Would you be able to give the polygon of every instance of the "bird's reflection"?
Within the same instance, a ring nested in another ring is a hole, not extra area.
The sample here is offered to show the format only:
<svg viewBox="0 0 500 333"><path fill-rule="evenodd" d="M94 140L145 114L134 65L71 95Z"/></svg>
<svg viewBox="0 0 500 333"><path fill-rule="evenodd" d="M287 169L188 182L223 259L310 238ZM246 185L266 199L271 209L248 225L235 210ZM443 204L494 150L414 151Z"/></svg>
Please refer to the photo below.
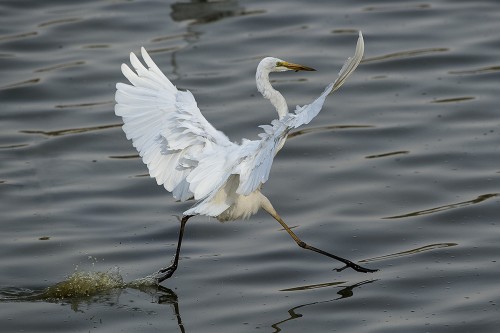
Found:
<svg viewBox="0 0 500 333"><path fill-rule="evenodd" d="M185 333L184 325L181 317L179 304L179 300L177 294L172 290L160 285L156 286L146 286L134 288L151 295L155 298L155 302L159 304L166 304L171 305L172 308L177 321L177 324L181 333Z"/></svg>
<svg viewBox="0 0 500 333"><path fill-rule="evenodd" d="M177 294L175 292L168 288L162 286L158 286L158 291L163 294L158 297L158 303L161 304L168 304L172 305L177 321L178 326L180 330L180 332L185 333L185 331L184 327L180 313L178 298Z"/></svg>
<svg viewBox="0 0 500 333"><path fill-rule="evenodd" d="M173 21L178 22L190 21L186 26L186 32L180 35L169 35L153 39L152 42L157 43L167 41L176 41L180 36L186 45L170 44L166 47L154 48L151 45L148 50L151 53L168 52L171 56L171 72L170 77L182 77L179 73L179 66L176 59L177 53L185 49L187 45L191 45L195 44L199 41L200 37L204 32L202 25L208 23L220 20L229 17L244 15L248 15L256 13L260 13L263 11L247 12L244 7L240 6L239 1L235 0L220 0L216 1L200 0L192 0L188 2L176 2L171 5L171 9L170 16Z"/></svg>
<svg viewBox="0 0 500 333"><path fill-rule="evenodd" d="M297 312L298 309L314 305L332 302L338 300L351 297L354 295L354 289L363 285L375 282L376 280L365 280L352 285L346 286L341 289L337 291L338 297L332 299L312 302L296 306L288 310L289 317L273 324L271 326L274 330L275 333L283 331L281 330L280 325L286 322L302 317L302 314ZM288 289L286 290L302 290L313 289L321 286L334 285L339 283L331 283L329 284L324 284L312 286L307 286Z"/></svg>
<svg viewBox="0 0 500 333"><path fill-rule="evenodd" d="M247 14L246 13L245 9L241 6L237 0L214 1L200 0L192 0L189 2L177 2L171 5L172 12L171 13L171 18L175 21L179 21L194 20L194 23L207 23L216 21L228 17L238 16Z"/></svg>
<svg viewBox="0 0 500 333"><path fill-rule="evenodd" d="M149 283L145 283L147 278L138 279L127 283L123 282L120 275L115 271L107 272L86 272L75 273L63 281L40 291L36 291L25 288L10 287L6 288L0 288L0 303L15 302L41 302L56 303L70 306L74 312L85 312L85 306L92 304L102 304L114 307L118 304L124 304L120 300L120 296L127 290L136 290L151 297L152 302L163 305L170 305L180 333L186 332L180 309L178 295L172 290L163 286ZM302 286L280 290L287 292L308 291L320 288L333 287L340 289L335 293L339 296L332 299L316 301L295 306L288 310L288 318L279 321L271 325L275 332L281 332L280 324L302 317L298 310L313 305L327 303L351 297L353 296L355 288L377 281L378 280L365 280L345 287L345 281Z"/></svg>

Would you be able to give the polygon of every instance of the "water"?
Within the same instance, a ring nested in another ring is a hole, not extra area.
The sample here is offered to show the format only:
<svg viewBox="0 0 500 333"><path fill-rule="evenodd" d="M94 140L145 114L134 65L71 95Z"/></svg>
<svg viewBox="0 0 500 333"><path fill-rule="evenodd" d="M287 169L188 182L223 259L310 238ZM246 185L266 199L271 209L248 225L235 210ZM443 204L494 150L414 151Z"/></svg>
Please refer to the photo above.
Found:
<svg viewBox="0 0 500 333"><path fill-rule="evenodd" d="M0 245L0 320L3 332L435 332L497 332L499 324L500 200L499 41L500 9L496 1L272 1L175 2L171 1L25 1L2 1L0 30L1 62L0 201L2 241ZM143 45L178 87L191 89L208 120L235 140L258 137L257 125L269 123L276 115L256 91L253 76L258 60L268 54L317 68L317 72L273 75L274 85L283 92L291 106L307 103L320 94L354 50L357 29L363 30L366 44L365 60L345 85L329 99L319 117L295 134L279 154L264 192L298 235L310 244L381 270L369 275L346 270L339 273L331 270L342 265L298 248L276 222L262 212L247 221L222 224L202 216L189 221L178 272L159 289L143 278L169 263L175 250L179 216L190 204L178 204L150 179L113 113L114 84L123 79L118 66Z"/></svg>

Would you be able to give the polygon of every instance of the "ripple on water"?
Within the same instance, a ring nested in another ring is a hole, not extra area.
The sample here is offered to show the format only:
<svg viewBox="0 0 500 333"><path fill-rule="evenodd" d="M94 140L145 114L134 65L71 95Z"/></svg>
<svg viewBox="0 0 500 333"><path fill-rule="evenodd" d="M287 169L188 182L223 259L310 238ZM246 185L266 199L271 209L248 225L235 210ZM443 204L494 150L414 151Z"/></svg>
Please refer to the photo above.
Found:
<svg viewBox="0 0 500 333"><path fill-rule="evenodd" d="M1 2L0 31L2 74L0 85L0 201L2 241L0 245L0 319L2 331L53 332L121 332L178 331L199 332L434 332L497 332L500 325L498 298L500 173L498 95L500 77L498 32L500 17L497 1L310 1L179 1L102 1L27 0ZM359 28L364 32L366 59L342 89L330 97L319 117L295 132L275 160L264 193L301 239L322 249L356 260L363 258L380 271L369 276L331 270L338 265L301 249L263 212L249 220L221 225L209 218L193 218L187 227L178 272L163 284L178 292L156 285L155 274L144 276L164 265L175 251L178 227L176 216L191 205L177 203L146 174L147 170L120 128L121 122L113 113L115 82L124 81L119 65L144 45L174 84L192 91L205 117L234 140L257 137L258 125L269 123L276 116L271 106L255 90L255 67L261 57L271 55L315 67L318 72L275 74L272 82L286 97L292 109L314 99L335 76L346 56L350 56ZM84 266L89 254L100 259L92 268L68 272L68 267Z"/></svg>

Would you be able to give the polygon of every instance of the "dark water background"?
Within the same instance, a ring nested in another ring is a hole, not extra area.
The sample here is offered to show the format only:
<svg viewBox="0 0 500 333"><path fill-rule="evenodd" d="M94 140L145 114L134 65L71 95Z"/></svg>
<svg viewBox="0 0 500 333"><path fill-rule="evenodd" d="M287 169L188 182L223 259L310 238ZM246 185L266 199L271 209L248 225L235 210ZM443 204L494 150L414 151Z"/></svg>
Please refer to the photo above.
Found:
<svg viewBox="0 0 500 333"><path fill-rule="evenodd" d="M0 320L2 332L496 332L500 326L500 58L500 3L496 1L217 1L10 1L0 2L0 232ZM191 89L206 117L233 139L255 138L260 124L269 123L276 115L256 91L253 74L260 58L271 55L318 68L318 72L275 74L274 83L291 105L310 103L336 75L345 58L353 54L357 30L363 30L366 44L365 59L348 83L329 99L319 117L289 140L277 158L264 192L298 235L313 245L381 270L368 276L348 270L339 273L331 270L340 264L299 249L275 221L262 212L247 221L222 224L205 217L194 218L188 223L179 271L159 289L130 283L168 264L175 249L179 216L190 204L178 204L148 176L145 167L120 129L120 121L113 113L115 83L123 80L119 66L128 60L128 53L144 46L177 87ZM74 295L84 280L90 296Z"/></svg>

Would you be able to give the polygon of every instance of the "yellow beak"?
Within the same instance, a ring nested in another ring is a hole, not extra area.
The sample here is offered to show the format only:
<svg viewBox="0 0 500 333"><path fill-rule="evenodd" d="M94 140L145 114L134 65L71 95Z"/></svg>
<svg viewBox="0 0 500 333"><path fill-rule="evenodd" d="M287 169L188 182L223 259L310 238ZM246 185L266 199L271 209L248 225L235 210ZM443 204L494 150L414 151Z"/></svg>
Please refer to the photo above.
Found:
<svg viewBox="0 0 500 333"><path fill-rule="evenodd" d="M279 63L278 62L278 66L282 66L287 68L291 70L298 71L316 71L315 69L310 67L298 64L286 62L287 61L284 61Z"/></svg>

